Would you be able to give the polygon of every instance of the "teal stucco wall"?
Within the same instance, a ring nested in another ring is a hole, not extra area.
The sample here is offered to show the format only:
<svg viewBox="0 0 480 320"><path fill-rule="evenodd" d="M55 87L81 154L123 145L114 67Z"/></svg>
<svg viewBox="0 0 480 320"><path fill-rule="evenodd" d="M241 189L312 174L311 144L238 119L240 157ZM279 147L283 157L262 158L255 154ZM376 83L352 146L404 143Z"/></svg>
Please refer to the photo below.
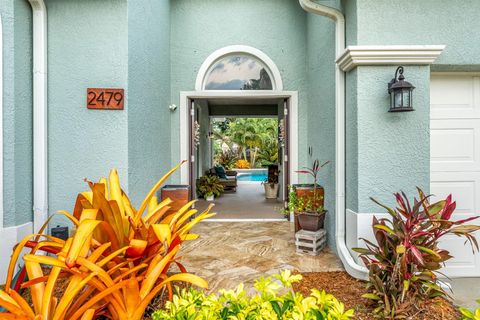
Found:
<svg viewBox="0 0 480 320"><path fill-rule="evenodd" d="M88 87L127 88L128 62L127 2L122 0L95 1L91 0L77 1L50 0L46 2L49 15L48 32L49 67L48 72L48 104L49 212L53 213L60 209L72 210L77 193L88 188L83 178L95 180L107 175L110 168L117 167L124 188L128 189L128 92L124 111L87 110L86 105L86 91Z"/></svg>
<svg viewBox="0 0 480 320"><path fill-rule="evenodd" d="M285 0L273 0L257 1L253 0L233 1L213 0L208 1L178 0L171 2L171 81L172 85L171 94L172 103L179 104L179 92L193 90L198 70L205 59L216 50L229 45L246 45L254 47L263 51L274 61L280 70L283 80L284 90L294 90L299 92L299 152L300 164L306 164L307 142L307 112L308 108L306 76L306 13L302 10L297 1ZM179 112L172 113L172 164L179 161L180 148L179 133Z"/></svg>
<svg viewBox="0 0 480 320"><path fill-rule="evenodd" d="M335 23L328 18L308 13L307 18L307 66L306 71L307 75L308 91L307 145L313 147L313 159L319 159L321 163L331 161L320 173L320 183L325 189L325 207L328 212L326 220L326 227L328 231L329 243L331 247L335 246L334 236L335 218L335 106L335 32ZM305 162L300 165L307 165Z"/></svg>
<svg viewBox="0 0 480 320"><path fill-rule="evenodd" d="M429 88L430 70L429 66L405 66L405 74L410 82L414 83L416 87L414 99L415 103L415 111L406 113L388 113L389 97L386 91L386 84L392 79L392 66L376 67L357 67L357 103L356 107L357 137L357 161L347 165L357 165L358 175L358 185L354 187L358 192L358 212L363 213L384 212L368 198L373 197L390 205L393 201L393 192L403 191L412 197L416 194L416 185L428 193L430 181L430 152L429 125L430 117Z"/></svg>
<svg viewBox="0 0 480 320"><path fill-rule="evenodd" d="M129 195L134 205L138 207L143 198L157 180L170 168L171 162L170 141L171 137L170 112L169 108L170 100L170 0L128 0L128 173Z"/></svg>
<svg viewBox="0 0 480 320"><path fill-rule="evenodd" d="M451 1L447 0L407 0L399 2L371 0L354 0L357 11L357 43L363 45L412 45L443 44L447 45L446 49L435 62L436 68L442 67L447 68L452 64L454 70L458 70L460 65L469 66L469 71L473 71L472 67L478 70L480 51L480 21L477 16L480 11L480 2L476 0Z"/></svg>
<svg viewBox="0 0 480 320"><path fill-rule="evenodd" d="M3 93L3 115L4 153L3 157L4 219L3 223L5 227L23 224L32 220L33 197L32 192L33 187L32 172L32 112L32 37L31 33L32 25L32 15L29 3L25 0L0 0L0 11L3 21L3 43L4 49L3 56Z"/></svg>
<svg viewBox="0 0 480 320"><path fill-rule="evenodd" d="M397 66L370 66L360 67L347 73L346 77L347 97L347 194L347 208L357 212L378 212L382 210L370 201L368 197L374 197L388 204L393 204L392 193L402 190L413 196L415 192L415 186L421 187L428 193L430 176L429 157L430 146L429 117L429 84L431 71L480 71L480 36L476 30L480 28L480 23L476 16L480 9L480 2L472 0L460 1L435 0L394 2L367 0L348 0L343 2L346 17L347 45L446 45L445 50L432 66L406 66L405 73L407 80L415 85L414 98L415 112L402 114L387 114L389 103L386 85L394 75Z"/></svg>

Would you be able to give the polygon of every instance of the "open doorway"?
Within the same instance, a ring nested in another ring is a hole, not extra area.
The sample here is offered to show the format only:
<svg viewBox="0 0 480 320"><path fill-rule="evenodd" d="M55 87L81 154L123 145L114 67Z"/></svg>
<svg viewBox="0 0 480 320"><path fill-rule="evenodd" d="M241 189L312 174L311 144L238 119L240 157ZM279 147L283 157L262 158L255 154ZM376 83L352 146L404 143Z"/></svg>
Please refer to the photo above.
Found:
<svg viewBox="0 0 480 320"><path fill-rule="evenodd" d="M200 98L190 100L190 150L191 154L190 177L190 185L192 189L192 198L198 198L197 207L202 210L211 203L215 203L216 218L223 220L282 220L286 218L280 213L287 196L287 187L289 183L288 146L288 98L266 98L246 99L231 97L221 98Z"/></svg>

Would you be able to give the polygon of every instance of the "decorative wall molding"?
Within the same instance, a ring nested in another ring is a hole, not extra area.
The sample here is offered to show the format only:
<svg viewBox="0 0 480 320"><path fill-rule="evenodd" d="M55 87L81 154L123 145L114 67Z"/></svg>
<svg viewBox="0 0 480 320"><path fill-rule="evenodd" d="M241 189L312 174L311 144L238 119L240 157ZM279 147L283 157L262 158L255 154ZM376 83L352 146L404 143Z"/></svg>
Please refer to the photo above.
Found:
<svg viewBox="0 0 480 320"><path fill-rule="evenodd" d="M373 65L429 65L433 63L446 47L445 45L387 45L385 46L348 46L343 53L336 61L339 67L345 72L349 71L358 66Z"/></svg>

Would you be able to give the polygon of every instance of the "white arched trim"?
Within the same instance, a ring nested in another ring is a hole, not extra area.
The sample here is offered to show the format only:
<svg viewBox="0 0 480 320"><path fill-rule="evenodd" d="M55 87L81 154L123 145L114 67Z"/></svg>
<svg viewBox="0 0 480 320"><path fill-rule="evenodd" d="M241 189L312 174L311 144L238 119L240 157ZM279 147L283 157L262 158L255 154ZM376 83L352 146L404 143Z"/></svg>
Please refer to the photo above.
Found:
<svg viewBox="0 0 480 320"><path fill-rule="evenodd" d="M195 91L201 91L205 90L205 81L209 74L211 67L214 63L228 55L235 54L237 53L250 55L258 59L266 65L269 70L267 71L271 77L273 89L273 91L283 91L283 84L280 72L278 68L271 58L262 51L253 47L242 45L232 45L217 50L207 57L200 68L196 78Z"/></svg>

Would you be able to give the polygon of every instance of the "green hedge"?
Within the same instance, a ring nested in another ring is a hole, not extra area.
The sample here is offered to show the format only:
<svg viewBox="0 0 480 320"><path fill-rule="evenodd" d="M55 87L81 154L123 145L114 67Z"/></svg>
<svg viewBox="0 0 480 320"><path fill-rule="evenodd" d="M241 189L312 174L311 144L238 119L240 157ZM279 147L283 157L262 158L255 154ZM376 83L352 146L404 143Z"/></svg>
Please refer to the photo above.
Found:
<svg viewBox="0 0 480 320"><path fill-rule="evenodd" d="M323 291L312 290L311 295L307 297L292 291L291 287L293 283L301 280L301 275L292 275L288 270L268 278L262 277L255 282L253 295L248 295L242 283L234 290L220 290L218 295L214 294L207 295L194 289L182 289L174 296L172 301L167 303L164 310L159 310L152 315L154 320L172 319L183 320L207 320L219 319L258 320L262 319L269 320L287 319L310 320L347 320L353 316L353 310L345 310L343 303L339 302L334 296Z"/></svg>

